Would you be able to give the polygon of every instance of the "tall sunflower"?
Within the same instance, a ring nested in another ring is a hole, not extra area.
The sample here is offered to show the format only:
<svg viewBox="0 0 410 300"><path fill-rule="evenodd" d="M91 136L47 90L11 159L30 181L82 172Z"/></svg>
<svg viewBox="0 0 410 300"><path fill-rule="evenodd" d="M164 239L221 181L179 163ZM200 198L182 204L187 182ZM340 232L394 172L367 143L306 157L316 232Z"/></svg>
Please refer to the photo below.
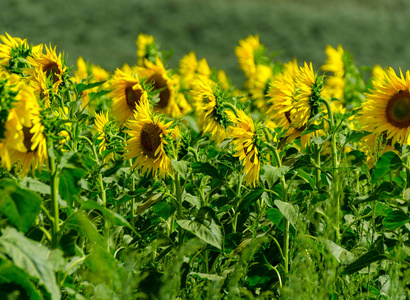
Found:
<svg viewBox="0 0 410 300"><path fill-rule="evenodd" d="M1 163L10 171L12 166L17 163L16 170L24 177L32 166L33 173L36 168L40 170L44 162L47 158L47 150L44 132L44 127L41 121L40 110L36 97L31 87L20 81L18 83L16 78L9 78L9 80L0 80L0 92L4 100L8 101L12 100L12 107L6 111L7 115L7 120L2 125L4 129L0 138L2 146L0 150ZM2 116L4 112L2 108Z"/></svg>
<svg viewBox="0 0 410 300"><path fill-rule="evenodd" d="M239 46L236 46L235 50L235 54L238 58L238 60L240 67L243 71L246 77L250 78L256 74L256 68L258 57L260 54L264 53L264 46L260 44L259 37L258 35L250 35L245 39L239 41Z"/></svg>
<svg viewBox="0 0 410 300"><path fill-rule="evenodd" d="M103 151L107 150L108 145L109 141L108 141L106 133L107 129L106 127L109 125L109 120L108 113L107 111L105 115L102 111L100 113L96 113L95 115L94 128L97 132L98 136L97 138L100 142L98 147L98 151L101 156ZM107 164L108 161L113 159L113 153L109 153L111 154L105 156L103 162Z"/></svg>
<svg viewBox="0 0 410 300"><path fill-rule="evenodd" d="M252 83L249 88L250 93L253 101L255 105L259 110L263 111L268 108L267 98L266 100L270 82L272 81L274 76L272 68L270 66L262 65L256 65L256 72L253 78Z"/></svg>
<svg viewBox="0 0 410 300"><path fill-rule="evenodd" d="M203 134L210 133L210 137L215 140L217 144L221 143L228 136L227 132L228 128L231 123L223 105L223 103L227 98L227 91L223 89L216 83L212 81L203 81L199 79L193 82L193 89L192 91L194 107L196 112L198 125L202 128Z"/></svg>
<svg viewBox="0 0 410 300"><path fill-rule="evenodd" d="M237 110L237 117L231 111L227 112L231 120L234 125L230 125L229 128L231 132L230 135L233 140L234 149L235 153L234 156L238 157L242 162L244 169L245 176L244 177L244 181L246 185L255 186L259 183L259 175L261 163L261 151L258 142L260 138L257 134L252 119L241 110Z"/></svg>
<svg viewBox="0 0 410 300"><path fill-rule="evenodd" d="M167 143L168 145L167 139L173 135L173 129L169 129L171 123L166 123L161 119L159 115L155 115L150 111L148 103L137 107L134 113L134 119L126 123L127 130L125 131L132 137L127 140L127 145L125 148L126 153L124 155L125 159L136 159L131 167L141 170L142 174L148 173L153 175L154 177L159 176L163 178L168 175L172 174L172 168L170 159L167 154L166 149Z"/></svg>
<svg viewBox="0 0 410 300"><path fill-rule="evenodd" d="M110 79L109 84L112 90L108 95L108 96L112 98L112 113L121 125L122 124L133 116L133 113L137 106L141 105L148 101L147 91L145 90L137 77L127 73L122 72L121 70L117 69L114 74L114 76Z"/></svg>
<svg viewBox="0 0 410 300"><path fill-rule="evenodd" d="M373 82L373 89L370 90L370 93L365 93L366 99L362 106L362 109L357 121L362 125L362 129L371 132L377 136L382 135L384 140L391 140L391 144L400 143L409 144L410 140L409 136L410 132L410 72L406 71L406 77L400 70L400 78L391 67L385 72L384 77L375 78Z"/></svg>

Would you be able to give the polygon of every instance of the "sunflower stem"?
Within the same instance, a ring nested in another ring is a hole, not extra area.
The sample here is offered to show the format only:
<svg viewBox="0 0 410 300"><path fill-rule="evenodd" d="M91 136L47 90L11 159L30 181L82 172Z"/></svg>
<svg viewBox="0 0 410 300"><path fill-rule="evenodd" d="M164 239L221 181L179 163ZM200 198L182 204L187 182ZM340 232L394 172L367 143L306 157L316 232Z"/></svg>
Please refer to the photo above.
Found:
<svg viewBox="0 0 410 300"><path fill-rule="evenodd" d="M283 251L282 250L283 256L283 263L284 277L284 281L286 281L288 277L289 269L289 236L290 224L289 219L285 218L284 230ZM266 146L270 149L274 156L278 168L282 167L280 156L277 150L274 146L269 143L265 143ZM283 174L280 178L282 194L282 200L283 202L287 202L287 191L286 182Z"/></svg>
<svg viewBox="0 0 410 300"><path fill-rule="evenodd" d="M177 199L177 215L178 219L182 219L183 217L182 197L182 192L180 180L180 176L177 174L176 173L175 180L175 187ZM179 239L178 243L180 248L183 244L183 229L180 227L178 233Z"/></svg>
<svg viewBox="0 0 410 300"><path fill-rule="evenodd" d="M315 161L317 168L315 168L316 182L316 186L318 190L321 188L321 173L320 166L321 162L320 155L320 149L319 145L315 144L314 145L314 155Z"/></svg>
<svg viewBox="0 0 410 300"><path fill-rule="evenodd" d="M230 110L234 113L237 118L238 118L237 109L234 105L228 102L224 102L223 105L226 108Z"/></svg>
<svg viewBox="0 0 410 300"><path fill-rule="evenodd" d="M337 244L339 242L341 237L340 232L340 226L339 222L340 218L340 207L339 174L339 166L337 150L336 139L335 124L330 102L326 98L321 98L320 101L325 104L329 116L331 131L330 129L331 139L332 162L333 168L333 175L332 182L333 184L332 189L333 199L335 200L336 204L335 220L334 221L336 230L335 235L335 239Z"/></svg>
<svg viewBox="0 0 410 300"><path fill-rule="evenodd" d="M59 216L58 193L58 189L59 183L58 172L54 156L52 152L52 145L49 145L48 150L48 157L50 176L51 200L51 210L52 228L52 232L51 247L56 248L58 244L59 224Z"/></svg>

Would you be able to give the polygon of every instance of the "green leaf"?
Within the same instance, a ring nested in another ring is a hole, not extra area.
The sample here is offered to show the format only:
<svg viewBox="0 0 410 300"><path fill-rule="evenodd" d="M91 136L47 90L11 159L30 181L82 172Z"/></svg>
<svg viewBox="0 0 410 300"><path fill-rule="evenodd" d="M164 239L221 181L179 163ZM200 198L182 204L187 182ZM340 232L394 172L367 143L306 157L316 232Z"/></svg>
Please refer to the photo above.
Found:
<svg viewBox="0 0 410 300"><path fill-rule="evenodd" d="M278 209L274 208L270 208L267 212L267 218L272 222L279 228L283 227L283 223L282 221L284 218L283 214Z"/></svg>
<svg viewBox="0 0 410 300"><path fill-rule="evenodd" d="M97 87L102 85L107 81L99 81L101 82L97 82L86 84L80 83L76 84L76 89L77 93L80 93L88 89L93 89L91 88Z"/></svg>
<svg viewBox="0 0 410 300"><path fill-rule="evenodd" d="M68 229L72 229L76 230L79 234L89 239L90 241L102 244L102 238L94 226L91 222L85 215L83 211L79 212L76 212L74 215L70 216L69 220L66 224L66 228Z"/></svg>
<svg viewBox="0 0 410 300"><path fill-rule="evenodd" d="M4 263L0 265L0 299L9 299L6 297L14 292L17 288L22 288L30 300L40 300L44 299L41 293L36 286L32 281L28 273L11 263ZM25 296L20 289L18 289L20 295ZM13 290L10 289L10 284L13 284Z"/></svg>
<svg viewBox="0 0 410 300"><path fill-rule="evenodd" d="M199 162L193 162L191 165L193 174L194 173L201 173L217 179L223 179L220 175L217 169L209 163L207 162L201 162L197 161Z"/></svg>
<svg viewBox="0 0 410 300"><path fill-rule="evenodd" d="M198 214L195 220L177 220L178 225L184 229L192 233L202 240L211 245L221 250L223 246L224 240L223 228L213 209L209 207L202 207L198 212Z"/></svg>
<svg viewBox="0 0 410 300"><path fill-rule="evenodd" d="M290 167L286 166L281 166L280 169L270 165L266 165L262 168L264 169L264 173L261 177L265 179L267 182L270 188L271 188L276 181L282 176L286 174L290 169Z"/></svg>
<svg viewBox="0 0 410 300"><path fill-rule="evenodd" d="M20 183L20 187L36 192L43 194L49 195L51 192L50 186L46 184L34 179L30 177L25 177Z"/></svg>
<svg viewBox="0 0 410 300"><path fill-rule="evenodd" d="M381 156L375 165L373 169L372 176L372 183L374 183L378 180L382 178L389 172L402 166L402 161L398 155L394 152L392 151L388 151Z"/></svg>
<svg viewBox="0 0 410 300"><path fill-rule="evenodd" d="M86 201L81 203L81 208L84 210L89 210L94 209L98 210L104 215L109 218L111 222L113 222L114 225L127 227L128 228L133 229L130 223L123 217L117 213L109 209L105 208L99 204L93 201Z"/></svg>
<svg viewBox="0 0 410 300"><path fill-rule="evenodd" d="M181 177L185 179L188 171L188 166L190 164L186 161L179 161L172 159L171 158L171 163L174 169Z"/></svg>
<svg viewBox="0 0 410 300"><path fill-rule="evenodd" d="M274 203L278 208L284 217L289 220L289 221L296 229L296 222L297 218L296 214L296 210L292 204L279 200L275 200Z"/></svg>
<svg viewBox="0 0 410 300"><path fill-rule="evenodd" d="M380 252L374 249L368 252L362 256L352 263L345 267L341 274L342 275L347 275L352 274L370 265L371 263L379 261L387 258L384 254L378 253Z"/></svg>
<svg viewBox="0 0 410 300"><path fill-rule="evenodd" d="M244 209L248 207L254 202L257 200L258 200L265 190L262 188L257 188L255 189L250 191L243 199L239 204L237 209L236 213L238 213Z"/></svg>
<svg viewBox="0 0 410 300"><path fill-rule="evenodd" d="M347 135L345 143L355 143L359 141L364 137L372 133L365 131L355 131L353 130Z"/></svg>
<svg viewBox="0 0 410 300"><path fill-rule="evenodd" d="M68 205L71 206L74 201L78 196L81 190L81 186L80 181L84 174L85 173L83 169L67 169L65 168L60 171L59 178L59 193L62 199L67 201Z"/></svg>
<svg viewBox="0 0 410 300"><path fill-rule="evenodd" d="M339 263L346 264L351 263L354 259L354 254L343 248L338 245L332 241L327 239L325 239L325 243L327 247L332 254L337 260Z"/></svg>
<svg viewBox="0 0 410 300"><path fill-rule="evenodd" d="M184 193L183 196L183 201L187 201L188 202L192 205L198 209L200 209L201 205L201 203L200 199L196 196L193 195L189 193Z"/></svg>
<svg viewBox="0 0 410 300"><path fill-rule="evenodd" d="M38 215L41 209L41 205L42 199L36 193L23 189L10 179L2 179L0 182L0 193L1 197L0 206L0 216L5 215L9 222L19 230L24 233L28 231Z"/></svg>
<svg viewBox="0 0 410 300"><path fill-rule="evenodd" d="M347 160L350 161L351 164L355 166L359 166L363 165L366 161L367 157L364 152L362 152L358 150L352 150L354 151L350 151L347 155Z"/></svg>
<svg viewBox="0 0 410 300"><path fill-rule="evenodd" d="M391 231L396 229L410 222L410 218L407 214L400 210L396 210L388 213L386 217L383 220L383 228L384 228Z"/></svg>
<svg viewBox="0 0 410 300"><path fill-rule="evenodd" d="M7 255L13 261L15 265L24 270L30 275L39 279L39 283L45 286L45 287L50 294L52 299L61 299L60 290L57 284L53 265L48 259L51 252L48 248L41 244L27 238L21 233L10 227L9 227L2 230L2 235L0 238L0 251Z"/></svg>

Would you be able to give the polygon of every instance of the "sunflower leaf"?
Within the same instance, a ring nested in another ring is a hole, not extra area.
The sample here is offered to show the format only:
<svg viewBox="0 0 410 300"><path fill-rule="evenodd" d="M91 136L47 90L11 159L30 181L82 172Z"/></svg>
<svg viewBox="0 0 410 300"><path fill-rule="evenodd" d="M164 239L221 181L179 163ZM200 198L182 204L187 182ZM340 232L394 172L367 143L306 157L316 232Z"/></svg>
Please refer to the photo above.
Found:
<svg viewBox="0 0 410 300"><path fill-rule="evenodd" d="M380 179L381 179L389 172L402 166L403 163L399 156L394 152L392 151L388 151L381 156L375 165L373 169L371 177L372 177L372 183L374 183Z"/></svg>
<svg viewBox="0 0 410 300"><path fill-rule="evenodd" d="M410 222L410 218L407 214L400 210L396 210L394 211L390 211L387 215L383 220L383 228L384 228L388 230L394 230Z"/></svg>

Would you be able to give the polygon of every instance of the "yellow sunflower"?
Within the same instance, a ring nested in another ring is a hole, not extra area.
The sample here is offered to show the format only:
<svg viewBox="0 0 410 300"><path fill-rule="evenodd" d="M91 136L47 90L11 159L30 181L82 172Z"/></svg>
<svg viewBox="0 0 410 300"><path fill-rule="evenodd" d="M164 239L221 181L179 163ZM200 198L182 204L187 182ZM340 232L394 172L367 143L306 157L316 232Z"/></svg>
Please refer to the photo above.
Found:
<svg viewBox="0 0 410 300"><path fill-rule="evenodd" d="M7 32L5 36L1 35L0 39L2 43L0 43L0 65L6 67L4 68L10 69L14 67L19 67L20 61L17 59L22 58L24 59L36 52L41 52L43 45L41 44L34 47L30 47L27 43L26 39L22 40L22 39L15 37L11 37Z"/></svg>
<svg viewBox="0 0 410 300"><path fill-rule="evenodd" d="M233 140L235 154L233 155L237 157L243 162L244 172L245 173L244 180L245 184L255 187L259 182L259 175L261 163L260 152L257 145L257 137L254 124L251 118L241 110L237 110L237 116L230 111L227 113L234 125L229 126L231 133L230 135Z"/></svg>
<svg viewBox="0 0 410 300"><path fill-rule="evenodd" d="M362 125L362 129L371 132L377 136L382 135L384 140L391 140L391 145L398 143L410 144L409 136L410 130L410 72L406 71L406 77L400 70L400 77L396 75L394 70L391 68L386 71L383 78L375 78L373 82L373 89L370 90L370 93L365 93L366 99L365 103L363 103L361 112L358 121Z"/></svg>
<svg viewBox="0 0 410 300"><path fill-rule="evenodd" d="M40 112L40 108L33 90L23 82L14 83L15 79L11 79L13 86L10 90L16 94L13 101L13 107L8 111L7 120L4 125L4 137L1 142L3 145L0 150L1 163L10 171L13 164L17 163L16 171L24 177L32 166L33 174L35 169L41 170L44 162L47 158L47 149L45 136L43 135L44 127L41 121Z"/></svg>
<svg viewBox="0 0 410 300"><path fill-rule="evenodd" d="M148 101L148 97L147 92L143 87L137 77L130 74L125 73L118 69L115 72L113 77L108 81L112 91L107 95L112 98L112 113L121 125L123 123L133 116L133 113L137 106L141 105Z"/></svg>
<svg viewBox="0 0 410 300"><path fill-rule="evenodd" d="M138 59L137 63L139 67L144 65L144 60L149 58L155 54L155 56L157 51L155 41L153 36L144 34L143 35L142 33L138 35L136 42L137 48L138 46L137 55Z"/></svg>
<svg viewBox="0 0 410 300"><path fill-rule="evenodd" d="M239 46L236 46L235 50L235 54L238 58L239 64L244 73L247 78L251 78L256 72L256 63L255 52L262 50L262 46L260 43L258 34L254 36L250 35L245 39L239 41Z"/></svg>
<svg viewBox="0 0 410 300"><path fill-rule="evenodd" d="M294 104L295 104L296 86L295 82L297 73L285 72L276 76L271 83L267 93L268 103L271 105L267 113L269 117L267 122L264 123L271 129L278 127L286 131L283 137L289 143L301 136L301 144L304 149L310 138L310 135L301 135L306 128L306 124L299 126L295 126L295 114L297 114Z"/></svg>
<svg viewBox="0 0 410 300"><path fill-rule="evenodd" d="M198 61L196 56L194 52L190 52L190 53L184 56L181 60L179 66L180 66L179 71L180 74L185 87L190 88L193 80L197 78L201 78L203 80L209 79L211 71L207 62L204 58Z"/></svg>
<svg viewBox="0 0 410 300"><path fill-rule="evenodd" d="M308 65L305 61L304 66L305 67L301 67L296 77L295 82L295 86L297 90L294 99L294 107L297 112L294 114L294 118L292 121L293 126L296 128L301 128L307 125L308 120L317 113L319 102L321 96L320 92L322 86L321 81L315 74L313 70L312 63Z"/></svg>
<svg viewBox="0 0 410 300"><path fill-rule="evenodd" d="M167 71L159 57L156 57L156 61L155 64L145 59L145 68L137 68L137 73L141 78L145 78L145 82L148 84L152 83L153 87L153 91L158 93L159 100L154 107L154 111L158 113L163 113L172 117L178 117L182 116L181 112L178 106L175 101L176 93L174 85L175 84L174 80L171 75L168 75Z"/></svg>
<svg viewBox="0 0 410 300"><path fill-rule="evenodd" d="M76 62L77 70L74 71L74 76L73 81L79 83L84 80L88 78L89 74L88 75L88 70L87 65L83 58L80 56L77 60Z"/></svg>
<svg viewBox="0 0 410 300"><path fill-rule="evenodd" d="M94 129L97 131L98 136L97 138L100 142L98 147L98 151L101 156L103 151L107 150L107 146L108 142L107 137L105 132L107 124L109 124L109 120L108 113L107 111L105 115L102 111L98 114L97 112L95 115ZM113 159L113 153L109 153L111 154L105 156L103 162L107 164L108 161Z"/></svg>
<svg viewBox="0 0 410 300"><path fill-rule="evenodd" d="M217 144L221 143L228 135L227 130L230 123L228 116L224 110L223 103L227 96L225 90L220 87L217 83L210 81L203 81L199 79L193 82L192 97L197 117L198 126L203 129L203 134L210 133L211 139L215 140Z"/></svg>
<svg viewBox="0 0 410 300"><path fill-rule="evenodd" d="M269 85L274 76L271 66L260 65L256 65L256 72L253 78L252 83L249 88L250 93L253 101L255 105L260 111L264 111L268 108L266 96L268 91Z"/></svg>
<svg viewBox="0 0 410 300"><path fill-rule="evenodd" d="M148 173L153 175L154 177L159 176L163 178L168 175L172 175L172 168L170 159L166 153L165 148L168 143L166 140L168 137L172 137L174 129L169 129L170 123L164 123L158 115L153 115L150 110L148 103L137 107L134 113L134 119L126 123L127 130L125 131L132 137L127 140L127 145L125 148L126 153L124 155L125 159L136 159L131 167L141 170L142 174Z"/></svg>

